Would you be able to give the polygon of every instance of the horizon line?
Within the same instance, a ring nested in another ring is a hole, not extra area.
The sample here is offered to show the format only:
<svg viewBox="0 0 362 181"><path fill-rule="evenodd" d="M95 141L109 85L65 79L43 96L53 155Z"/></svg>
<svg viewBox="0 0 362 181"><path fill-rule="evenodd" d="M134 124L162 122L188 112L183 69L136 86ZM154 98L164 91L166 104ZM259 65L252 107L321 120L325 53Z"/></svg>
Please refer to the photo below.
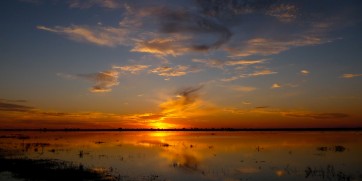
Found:
<svg viewBox="0 0 362 181"><path fill-rule="evenodd" d="M11 128L5 129L1 128L0 131L38 131L49 132L62 131L66 132L68 131L73 132L92 131L120 131L118 132L127 131L362 131L362 127L355 127L337 128L339 127L332 128L334 127L330 128L314 127L316 128L98 128L100 129L92 128Z"/></svg>

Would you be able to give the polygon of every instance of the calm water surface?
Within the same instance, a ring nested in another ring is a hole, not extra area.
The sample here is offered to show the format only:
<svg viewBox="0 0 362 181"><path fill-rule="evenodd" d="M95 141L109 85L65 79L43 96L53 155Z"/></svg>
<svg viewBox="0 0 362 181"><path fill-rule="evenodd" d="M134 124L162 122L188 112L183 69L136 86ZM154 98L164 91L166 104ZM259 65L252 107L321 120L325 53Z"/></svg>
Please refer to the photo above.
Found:
<svg viewBox="0 0 362 181"><path fill-rule="evenodd" d="M334 180L341 180L362 181L362 132L169 132L156 131L152 132L0 132L0 140L1 156L7 158L33 159L35 160L44 159L59 160L95 170L103 170L117 180L222 180L226 181L241 180ZM14 173L2 171L0 175L0 179L18 179L11 176Z"/></svg>

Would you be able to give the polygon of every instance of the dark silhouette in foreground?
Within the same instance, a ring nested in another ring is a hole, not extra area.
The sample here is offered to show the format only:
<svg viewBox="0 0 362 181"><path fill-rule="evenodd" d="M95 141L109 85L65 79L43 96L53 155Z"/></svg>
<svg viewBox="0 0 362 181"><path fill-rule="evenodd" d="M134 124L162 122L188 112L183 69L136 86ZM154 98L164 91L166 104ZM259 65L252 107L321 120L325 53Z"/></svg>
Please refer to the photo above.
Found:
<svg viewBox="0 0 362 181"><path fill-rule="evenodd" d="M74 165L74 164L62 161L54 160L43 159L39 160L28 159L14 158L0 158L0 172L8 171L12 173L15 178L21 178L29 180L51 180L55 181L74 180L96 180L100 181L113 180L117 179L110 177L107 173L103 172L97 172L87 168L83 167L83 165Z"/></svg>

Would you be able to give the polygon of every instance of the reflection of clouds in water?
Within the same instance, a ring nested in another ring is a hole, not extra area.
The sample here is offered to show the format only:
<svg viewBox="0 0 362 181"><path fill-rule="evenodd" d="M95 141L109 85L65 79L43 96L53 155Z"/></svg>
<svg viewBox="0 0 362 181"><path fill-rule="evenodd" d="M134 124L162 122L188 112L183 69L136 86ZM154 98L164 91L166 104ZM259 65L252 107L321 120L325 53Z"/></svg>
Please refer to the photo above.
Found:
<svg viewBox="0 0 362 181"><path fill-rule="evenodd" d="M150 146L158 146L167 147L171 145L167 143L162 141L156 140L142 140L137 143L139 143L143 145Z"/></svg>
<svg viewBox="0 0 362 181"><path fill-rule="evenodd" d="M247 167L241 167L236 170L240 172L240 173L247 174L254 174L260 172L260 169L259 168L246 166Z"/></svg>
<svg viewBox="0 0 362 181"><path fill-rule="evenodd" d="M192 171L199 171L199 169L198 167L200 163L194 155L186 154L182 154L180 155L176 155L174 159L173 166L173 167L183 169L181 170Z"/></svg>

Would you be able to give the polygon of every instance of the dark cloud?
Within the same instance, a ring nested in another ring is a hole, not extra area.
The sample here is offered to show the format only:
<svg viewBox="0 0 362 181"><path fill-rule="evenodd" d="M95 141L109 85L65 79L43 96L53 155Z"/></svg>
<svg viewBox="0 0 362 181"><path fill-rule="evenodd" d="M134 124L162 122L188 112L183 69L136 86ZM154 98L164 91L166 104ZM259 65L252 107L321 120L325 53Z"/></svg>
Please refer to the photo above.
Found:
<svg viewBox="0 0 362 181"><path fill-rule="evenodd" d="M30 112L34 110L34 108L32 107L18 104L12 103L10 102L15 102L19 101L21 102L25 100L18 100L12 101L10 100L0 99L0 111L6 111L23 112Z"/></svg>
<svg viewBox="0 0 362 181"><path fill-rule="evenodd" d="M193 37L193 42L189 47L194 51L206 51L210 49L214 49L218 48L229 40L232 35L231 31L224 25L216 19L209 17L200 15L194 12L189 11L185 10L177 10L164 8L158 11L157 11L156 15L160 22L160 32L170 34L187 34ZM211 42L203 42L199 37L204 38L209 35L211 37L217 37L217 39ZM200 43L196 43L197 40Z"/></svg>
<svg viewBox="0 0 362 181"><path fill-rule="evenodd" d="M86 79L96 84L90 89L90 91L95 93L102 92L110 92L112 87L117 85L119 84L118 80L119 74L119 72L114 70L107 70L109 71L105 71L91 74L78 74L77 77Z"/></svg>
<svg viewBox="0 0 362 181"><path fill-rule="evenodd" d="M79 8L83 9L90 8L94 6L97 6L105 8L113 9L121 7L121 6L117 0L69 0L68 3L70 8Z"/></svg>
<svg viewBox="0 0 362 181"><path fill-rule="evenodd" d="M291 117L304 118L321 119L337 119L349 117L349 115L348 114L340 113L308 113L304 114L294 113L289 113L284 115Z"/></svg>
<svg viewBox="0 0 362 181"><path fill-rule="evenodd" d="M177 97L179 97L183 98L182 104L185 105L191 104L195 102L198 96L198 91L202 89L203 87L204 86L201 86L197 87L190 87L181 89L176 93Z"/></svg>
<svg viewBox="0 0 362 181"><path fill-rule="evenodd" d="M28 101L26 100L19 99L17 100L3 99L0 99L0 102L13 103L25 103Z"/></svg>
<svg viewBox="0 0 362 181"><path fill-rule="evenodd" d="M209 16L227 16L241 14L251 13L259 11L266 11L274 4L280 0L211 0L213 1L207 0L196 0L196 1L199 6L202 13Z"/></svg>

